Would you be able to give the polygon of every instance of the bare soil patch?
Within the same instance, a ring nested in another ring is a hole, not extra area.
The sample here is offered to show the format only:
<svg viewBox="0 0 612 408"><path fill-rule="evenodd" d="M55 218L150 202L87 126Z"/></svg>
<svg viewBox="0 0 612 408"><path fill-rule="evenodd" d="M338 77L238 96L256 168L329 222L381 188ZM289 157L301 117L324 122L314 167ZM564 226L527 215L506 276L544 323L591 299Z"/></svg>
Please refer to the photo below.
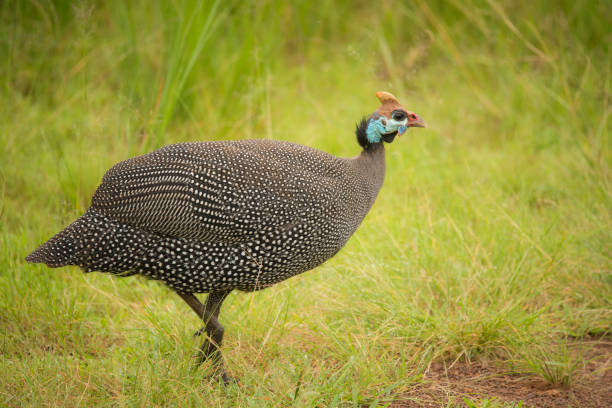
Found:
<svg viewBox="0 0 612 408"><path fill-rule="evenodd" d="M576 372L574 383L567 389L552 386L537 375L513 372L497 364L457 362L451 366L441 363L433 364L424 375L423 382L415 386L399 400L391 404L392 408L439 407L450 402L458 406L465 406L464 398L474 401L487 399L510 403L522 402L522 407L554 408L569 407L594 408L612 408L612 338L607 338L582 342L575 346L576 351L582 350L584 360Z"/></svg>

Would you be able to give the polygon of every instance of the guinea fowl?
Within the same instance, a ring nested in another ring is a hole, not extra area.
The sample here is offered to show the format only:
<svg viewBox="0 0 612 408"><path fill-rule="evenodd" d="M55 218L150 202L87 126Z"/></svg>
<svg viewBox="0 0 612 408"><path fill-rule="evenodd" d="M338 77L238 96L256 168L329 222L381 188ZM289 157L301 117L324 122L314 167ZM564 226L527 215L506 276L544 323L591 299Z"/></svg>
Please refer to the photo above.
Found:
<svg viewBox="0 0 612 408"><path fill-rule="evenodd" d="M77 265L86 272L99 271L124 276L138 274L161 281L178 293L206 324L196 334L206 333L207 337L200 348L199 362L210 358L216 363L225 382L231 380L223 368L220 350L224 331L218 320L221 304L232 290L251 291L259 290L314 268L333 256L345 245L372 206L383 183L385 172L384 142L390 143L410 127L424 127L425 123L418 115L404 109L392 94L377 92L381 105L368 119L363 118L356 128L357 139L363 150L359 156L352 158L339 158L312 148L287 142L268 140L197 142L173 144L117 164L108 171L93 196L91 205L82 216L27 256L27 261L54 267ZM195 293L209 293L204 305L196 298Z"/></svg>

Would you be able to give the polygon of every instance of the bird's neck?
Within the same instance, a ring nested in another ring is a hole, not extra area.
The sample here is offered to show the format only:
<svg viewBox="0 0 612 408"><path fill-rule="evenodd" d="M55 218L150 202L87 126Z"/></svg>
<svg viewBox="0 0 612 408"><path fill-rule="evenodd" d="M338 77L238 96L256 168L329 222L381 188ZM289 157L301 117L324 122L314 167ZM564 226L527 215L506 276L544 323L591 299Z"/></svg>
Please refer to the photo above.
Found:
<svg viewBox="0 0 612 408"><path fill-rule="evenodd" d="M384 181L386 164L384 147L382 142L367 145L358 157L355 158L355 162L357 173L361 176L364 192L369 199L369 204L365 210L368 211L373 204Z"/></svg>

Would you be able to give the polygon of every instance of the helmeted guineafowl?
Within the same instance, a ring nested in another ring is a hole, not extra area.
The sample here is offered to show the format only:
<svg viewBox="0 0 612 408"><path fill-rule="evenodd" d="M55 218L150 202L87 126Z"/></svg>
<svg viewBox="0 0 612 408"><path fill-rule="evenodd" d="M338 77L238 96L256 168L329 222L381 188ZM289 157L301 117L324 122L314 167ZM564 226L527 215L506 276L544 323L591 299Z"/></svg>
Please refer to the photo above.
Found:
<svg viewBox="0 0 612 408"><path fill-rule="evenodd" d="M223 337L223 328L217 320L221 304L232 290L252 291L261 289L316 267L337 253L355 231L373 204L382 185L385 173L384 142L390 143L410 127L425 127L424 121L417 115L404 109L393 95L379 91L380 108L356 127L357 139L363 150L359 156L352 158L339 158L309 147L280 141L258 140L179 143L119 163L108 171L93 196L90 208L78 219L27 256L26 261L57 267L74 264L86 271L108 272L123 276L138 274L162 281L181 296L206 324L202 329L208 335L201 347L200 361L214 356L225 382L229 379L223 368L219 350ZM193 294L209 293L204 306Z"/></svg>

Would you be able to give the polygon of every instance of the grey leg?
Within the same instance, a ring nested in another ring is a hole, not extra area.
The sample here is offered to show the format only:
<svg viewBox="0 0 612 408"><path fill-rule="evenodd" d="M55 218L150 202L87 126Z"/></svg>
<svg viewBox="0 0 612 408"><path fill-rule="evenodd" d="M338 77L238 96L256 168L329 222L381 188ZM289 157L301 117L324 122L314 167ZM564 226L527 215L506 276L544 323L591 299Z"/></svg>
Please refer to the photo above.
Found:
<svg viewBox="0 0 612 408"><path fill-rule="evenodd" d="M203 319L204 313L204 307L200 301L191 293L185 294L178 293L178 294L191 308L201 319Z"/></svg>
<svg viewBox="0 0 612 408"><path fill-rule="evenodd" d="M226 384L235 381L228 376L223 367L220 348L221 347L224 333L224 328L218 321L220 309L222 303L231 291L221 291L219 292L211 292L208 296L204 305L192 294L178 294L205 323L205 326L196 332L196 336L206 332L207 339L202 343L198 357L198 365L210 358L216 364L220 366L222 379Z"/></svg>

